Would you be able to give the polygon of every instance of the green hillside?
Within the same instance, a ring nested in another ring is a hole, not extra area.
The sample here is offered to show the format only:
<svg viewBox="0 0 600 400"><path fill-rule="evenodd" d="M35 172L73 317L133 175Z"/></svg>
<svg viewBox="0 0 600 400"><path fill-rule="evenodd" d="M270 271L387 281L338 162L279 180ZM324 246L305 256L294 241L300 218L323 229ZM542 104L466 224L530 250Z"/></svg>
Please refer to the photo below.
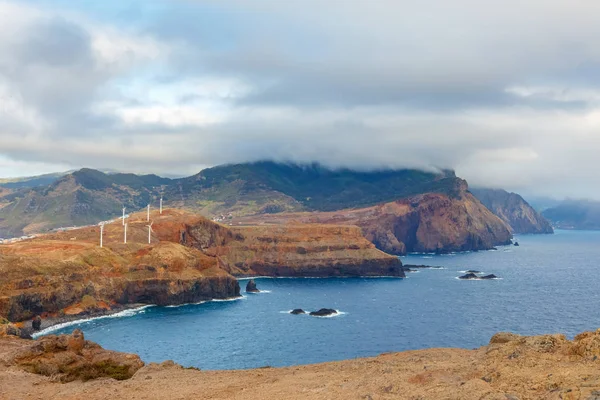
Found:
<svg viewBox="0 0 600 400"><path fill-rule="evenodd" d="M453 195L459 180L451 170L435 173L413 170L385 170L370 172L353 171L348 169L332 170L316 164L308 165L283 164L271 162L252 163L220 166L204 170L194 176L172 180L154 175L108 174L92 169L82 169L56 179L47 185L14 189L10 193L0 192L0 237L12 237L59 227L89 224L119 216L123 205L129 210L139 210L151 202L157 205L161 193L167 206L189 208L210 217L226 214L241 215L307 210L326 211L367 206L429 192L437 192Z"/></svg>

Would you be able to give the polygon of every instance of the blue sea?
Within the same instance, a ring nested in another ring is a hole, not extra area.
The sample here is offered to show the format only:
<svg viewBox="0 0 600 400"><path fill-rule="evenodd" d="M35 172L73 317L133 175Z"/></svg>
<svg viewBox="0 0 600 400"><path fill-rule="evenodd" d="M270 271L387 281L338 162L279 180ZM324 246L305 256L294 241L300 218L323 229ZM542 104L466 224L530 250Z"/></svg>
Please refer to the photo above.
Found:
<svg viewBox="0 0 600 400"><path fill-rule="evenodd" d="M442 255L410 255L402 258L403 263L437 265L445 269L430 269L408 274L408 278L256 279L261 294L245 294L241 299L175 307L149 307L124 316L86 321L54 332L67 333L78 327L83 330L86 337L109 349L137 353L145 362L171 360L183 365L207 369L240 369L267 366L286 366L377 355L381 353L433 347L451 347L474 348L487 344L493 334L502 330L523 334L565 333L569 338L580 332L600 328L600 232L558 231L553 235L523 235L516 237L521 246L499 247L497 251L490 251ZM455 279L467 268L497 275L503 279L485 281L466 281ZM339 316L324 318L288 314L291 309L317 310L324 307L340 310ZM240 281L243 291L246 281Z"/></svg>

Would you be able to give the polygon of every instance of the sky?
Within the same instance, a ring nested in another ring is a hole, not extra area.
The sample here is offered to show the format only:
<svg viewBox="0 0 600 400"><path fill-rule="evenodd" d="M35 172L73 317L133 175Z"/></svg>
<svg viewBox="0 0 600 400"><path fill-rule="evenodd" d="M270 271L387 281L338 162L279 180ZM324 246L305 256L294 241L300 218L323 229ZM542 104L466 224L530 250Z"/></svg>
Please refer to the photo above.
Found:
<svg viewBox="0 0 600 400"><path fill-rule="evenodd" d="M364 170L387 168L453 168L473 186L499 187L529 195L600 198L600 23L600 2L592 0L478 0L419 0L285 0L159 0L145 1L0 0L0 177L23 176L88 167L173 176L189 175L213 165L268 159L278 161L319 162L332 167L349 167Z"/></svg>

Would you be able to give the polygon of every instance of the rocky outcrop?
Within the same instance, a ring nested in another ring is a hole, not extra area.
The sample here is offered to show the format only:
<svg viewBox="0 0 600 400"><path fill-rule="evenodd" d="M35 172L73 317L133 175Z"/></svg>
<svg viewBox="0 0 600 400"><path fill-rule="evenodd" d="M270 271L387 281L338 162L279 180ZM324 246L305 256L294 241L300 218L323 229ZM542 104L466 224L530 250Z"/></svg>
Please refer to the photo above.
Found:
<svg viewBox="0 0 600 400"><path fill-rule="evenodd" d="M489 189L477 188L470 191L491 211L506 223L511 229L513 233L518 233L549 234L553 233L553 229L550 223L540 214L529 205L520 195L499 189Z"/></svg>
<svg viewBox="0 0 600 400"><path fill-rule="evenodd" d="M290 314L295 315L307 314L306 313L303 309L295 309L291 311L290 310Z"/></svg>
<svg viewBox="0 0 600 400"><path fill-rule="evenodd" d="M479 276L480 272L471 272L467 271L466 275L459 276L458 279L467 280L485 280L498 279L497 275L491 274L486 275L482 276Z"/></svg>
<svg viewBox="0 0 600 400"><path fill-rule="evenodd" d="M107 377L119 380L125 380L131 378L135 372L145 365L137 355L128 354L105 350L96 344L85 340L83 332L76 330L71 335L51 336L42 337L19 351L12 357L11 364L29 372L50 377L54 380L64 382L79 380L85 381L98 378Z"/></svg>
<svg viewBox="0 0 600 400"><path fill-rule="evenodd" d="M323 308L316 311L310 312L309 315L314 316L320 317L324 317L338 314L337 310L333 309L325 308Z"/></svg>
<svg viewBox="0 0 600 400"><path fill-rule="evenodd" d="M495 279L499 278L497 276L493 274L489 274L489 275L482 276L480 279L486 280L487 279Z"/></svg>
<svg viewBox="0 0 600 400"><path fill-rule="evenodd" d="M246 292L252 293L256 293L260 292L257 287L255 281L252 279L247 283L246 288Z"/></svg>

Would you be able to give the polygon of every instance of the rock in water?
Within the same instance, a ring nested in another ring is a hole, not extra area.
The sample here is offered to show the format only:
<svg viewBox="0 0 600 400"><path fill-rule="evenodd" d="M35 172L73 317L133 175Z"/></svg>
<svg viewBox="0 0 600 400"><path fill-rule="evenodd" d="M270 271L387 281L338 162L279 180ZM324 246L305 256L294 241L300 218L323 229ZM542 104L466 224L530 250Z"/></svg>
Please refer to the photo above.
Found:
<svg viewBox="0 0 600 400"><path fill-rule="evenodd" d="M481 271L473 270L467 270L466 273L469 274L477 274L481 273Z"/></svg>
<svg viewBox="0 0 600 400"><path fill-rule="evenodd" d="M334 315L338 313L335 309L322 308L321 310L310 312L309 315L314 316L322 316L320 317Z"/></svg>
<svg viewBox="0 0 600 400"><path fill-rule="evenodd" d="M296 315L305 314L306 312L302 309L295 309L291 311L290 314Z"/></svg>
<svg viewBox="0 0 600 400"><path fill-rule="evenodd" d="M459 279L467 280L472 279L479 279L479 278L476 274L472 273L468 273L464 275L459 277Z"/></svg>
<svg viewBox="0 0 600 400"><path fill-rule="evenodd" d="M479 279L494 279L498 278L497 276L493 274L490 274L488 275L483 276Z"/></svg>
<svg viewBox="0 0 600 400"><path fill-rule="evenodd" d="M514 246L520 246L519 243L520 242L514 242Z"/></svg>
<svg viewBox="0 0 600 400"><path fill-rule="evenodd" d="M38 331L41 329L41 325L42 321L41 317L38 314L32 321L32 326L33 330Z"/></svg>
<svg viewBox="0 0 600 400"><path fill-rule="evenodd" d="M257 288L255 281L252 278L247 284L246 288L246 292L256 293L260 292Z"/></svg>

